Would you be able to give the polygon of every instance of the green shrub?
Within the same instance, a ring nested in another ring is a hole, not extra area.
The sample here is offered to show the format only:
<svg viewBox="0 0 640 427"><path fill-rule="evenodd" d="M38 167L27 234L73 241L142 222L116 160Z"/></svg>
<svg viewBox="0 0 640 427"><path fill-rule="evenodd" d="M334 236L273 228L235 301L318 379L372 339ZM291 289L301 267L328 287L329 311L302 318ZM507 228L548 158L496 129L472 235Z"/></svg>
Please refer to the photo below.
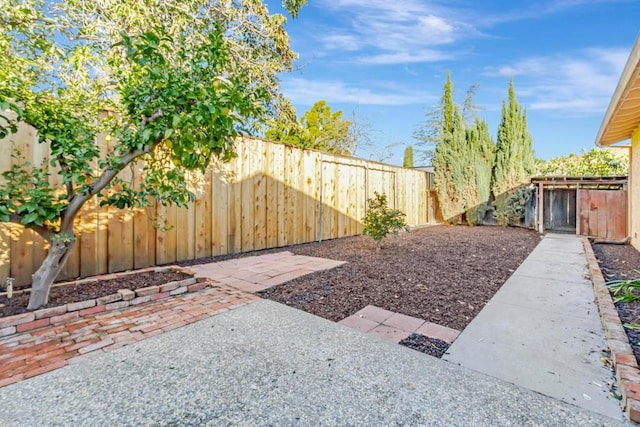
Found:
<svg viewBox="0 0 640 427"><path fill-rule="evenodd" d="M363 234L372 237L376 243L376 252L380 250L381 241L391 232L396 233L401 230L406 229L407 225L404 220L405 214L399 210L391 209L387 206L387 199L386 195L375 192L373 198L367 199L368 207L363 221L365 226Z"/></svg>
<svg viewBox="0 0 640 427"><path fill-rule="evenodd" d="M518 225L523 218L524 220L526 206L532 198L533 193L533 189L527 186L522 186L517 188L509 193L503 194L497 197L494 203L495 205L495 210L494 215L499 225L505 226L512 225Z"/></svg>

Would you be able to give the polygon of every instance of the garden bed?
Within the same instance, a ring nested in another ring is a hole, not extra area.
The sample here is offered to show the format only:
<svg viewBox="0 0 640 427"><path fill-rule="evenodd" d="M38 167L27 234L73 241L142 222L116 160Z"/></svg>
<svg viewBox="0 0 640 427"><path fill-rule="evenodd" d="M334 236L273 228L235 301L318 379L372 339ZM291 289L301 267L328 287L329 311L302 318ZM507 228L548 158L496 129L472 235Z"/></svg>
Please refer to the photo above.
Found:
<svg viewBox="0 0 640 427"><path fill-rule="evenodd" d="M55 284L50 291L49 302L41 308L51 308L104 297L118 293L118 290L125 289L133 291L144 288L162 285L171 282L180 281L194 276L179 269L166 268L152 268L145 271L137 271L114 274L71 282ZM0 295L0 317L15 315L27 312L27 306L29 298L29 292L24 292L25 288L15 292L13 297L9 299L4 293Z"/></svg>
<svg viewBox="0 0 640 427"><path fill-rule="evenodd" d="M640 279L640 253L633 247L629 245L592 244L604 278L607 282L615 280ZM636 323L640 329L640 301L627 303L623 302L614 303L624 327L631 346L638 362L640 365L640 330L628 327Z"/></svg>
<svg viewBox="0 0 640 427"><path fill-rule="evenodd" d="M240 255L247 256L287 250L297 254L347 261L344 266L308 275L258 293L261 297L271 299L334 321L341 321L369 304L459 330L464 329L540 241L541 236L532 230L500 227L432 226L386 238L382 243L382 250L376 253L374 241L365 235L294 246ZM232 258L227 256L185 262L180 265L189 265Z"/></svg>

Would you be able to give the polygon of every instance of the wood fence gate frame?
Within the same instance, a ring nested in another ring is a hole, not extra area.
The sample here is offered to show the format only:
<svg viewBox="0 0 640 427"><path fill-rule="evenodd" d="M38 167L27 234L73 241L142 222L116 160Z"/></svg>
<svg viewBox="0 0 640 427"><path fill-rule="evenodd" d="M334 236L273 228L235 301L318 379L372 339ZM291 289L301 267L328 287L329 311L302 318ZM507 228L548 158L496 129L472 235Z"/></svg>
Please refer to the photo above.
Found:
<svg viewBox="0 0 640 427"><path fill-rule="evenodd" d="M563 189L574 190L576 194L576 234L582 235L585 230L581 230L581 209L580 190L600 190L621 191L627 193L628 177L536 177L531 180L536 189L536 228L539 233L545 233L545 190ZM625 228L627 234L628 232L628 227L625 220ZM625 217L628 217L628 212L625 212ZM605 236L592 236L595 237L607 237Z"/></svg>

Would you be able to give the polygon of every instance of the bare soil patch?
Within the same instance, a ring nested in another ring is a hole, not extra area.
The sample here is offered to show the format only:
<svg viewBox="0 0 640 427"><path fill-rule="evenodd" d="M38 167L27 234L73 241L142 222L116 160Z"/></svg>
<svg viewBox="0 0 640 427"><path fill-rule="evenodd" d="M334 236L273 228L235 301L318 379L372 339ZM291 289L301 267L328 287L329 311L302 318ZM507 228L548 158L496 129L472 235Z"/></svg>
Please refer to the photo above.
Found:
<svg viewBox="0 0 640 427"><path fill-rule="evenodd" d="M125 289L134 290L145 287L165 284L169 282L183 280L191 276L180 272L145 272L143 273L136 273L113 279L103 280L77 284L71 284L53 287L50 292L48 304L42 308L56 307L69 303L78 302L97 298L117 293L118 289ZM5 296L0 296L0 317L13 315L27 312L27 306L29 298L29 293L15 294L10 300Z"/></svg>
<svg viewBox="0 0 640 427"><path fill-rule="evenodd" d="M599 263L604 277L606 281L634 279L640 279L640 253L632 245L592 244L594 251ZM636 323L640 323L640 302L635 302L629 303L619 302L615 304L621 320L623 324ZM639 363L640 363L640 330L625 328L629 342Z"/></svg>
<svg viewBox="0 0 640 427"><path fill-rule="evenodd" d="M365 236L360 236L294 246L286 248L297 254L347 261L348 263L337 268L304 276L279 286L262 291L259 295L334 321L343 320L369 304L459 330L464 329L540 241L541 237L534 231L516 228L493 227L435 226L389 237L383 241L382 250L376 254L373 240Z"/></svg>

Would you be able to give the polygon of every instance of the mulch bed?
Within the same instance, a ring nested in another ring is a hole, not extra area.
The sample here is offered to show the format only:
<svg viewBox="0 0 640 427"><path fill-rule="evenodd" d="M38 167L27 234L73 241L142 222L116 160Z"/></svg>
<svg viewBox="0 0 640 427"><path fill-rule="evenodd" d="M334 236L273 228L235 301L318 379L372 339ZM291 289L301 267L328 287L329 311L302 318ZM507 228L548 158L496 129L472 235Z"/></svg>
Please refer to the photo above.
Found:
<svg viewBox="0 0 640 427"><path fill-rule="evenodd" d="M134 290L145 287L165 284L169 282L183 280L191 276L180 272L146 272L137 273L118 278L77 284L72 284L54 287L50 290L49 301L43 308L55 307L70 303L83 301L97 298L117 293L118 289L125 289ZM4 296L0 296L0 317L13 315L27 312L27 306L29 298L29 293L15 294L10 300Z"/></svg>
<svg viewBox="0 0 640 427"><path fill-rule="evenodd" d="M299 245L254 253L258 255L269 252L289 250L298 255L306 255L348 261L344 266L308 275L258 293L262 297L277 301L333 321L343 320L369 304L459 330L464 329L540 241L541 236L532 230L498 227L433 226L386 238L383 242L381 251L376 254L374 241L366 235ZM197 260L183 265L205 262L210 260Z"/></svg>
<svg viewBox="0 0 640 427"><path fill-rule="evenodd" d="M633 246L627 245L599 244L591 244L598 259L605 281L635 279L640 279L640 253ZM623 324L634 323L640 323L640 302L624 303L615 303L618 313ZM640 331L631 329L625 327L629 342L639 363L640 363Z"/></svg>
<svg viewBox="0 0 640 427"><path fill-rule="evenodd" d="M398 343L410 348L435 357L440 358L443 356L450 346L447 342L437 339L414 333Z"/></svg>

